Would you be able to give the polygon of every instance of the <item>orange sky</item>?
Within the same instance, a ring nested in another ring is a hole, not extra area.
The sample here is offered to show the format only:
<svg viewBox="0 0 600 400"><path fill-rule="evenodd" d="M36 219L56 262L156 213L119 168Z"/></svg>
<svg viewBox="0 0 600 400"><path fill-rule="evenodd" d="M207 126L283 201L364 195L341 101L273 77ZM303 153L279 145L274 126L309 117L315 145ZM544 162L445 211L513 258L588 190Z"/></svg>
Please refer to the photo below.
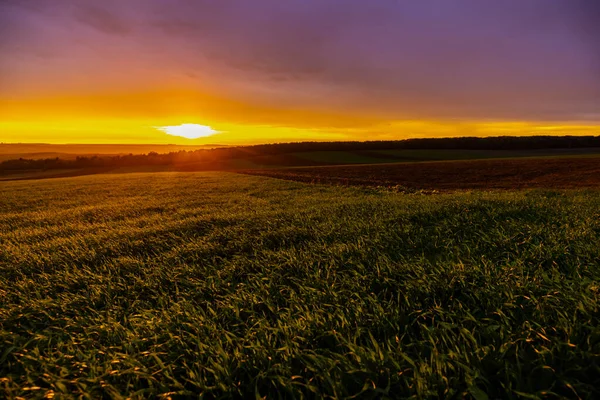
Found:
<svg viewBox="0 0 600 400"><path fill-rule="evenodd" d="M0 4L0 24L3 28L0 49L5 56L0 61L0 142L234 144L312 140L386 140L413 137L482 136L548 134L600 134L598 58L593 49L593 32L575 30L583 25L585 13L571 9L567 0L550 0L555 7L544 7L541 0L526 3L508 0L501 5L477 7L472 0L461 0L451 8L444 2L435 0L428 6L379 0L369 4L352 0L341 9L325 1L265 2L269 5L253 6L237 0L230 4L158 0L54 2L8 0ZM188 123L207 125L220 133L194 140L170 136L155 127Z"/></svg>

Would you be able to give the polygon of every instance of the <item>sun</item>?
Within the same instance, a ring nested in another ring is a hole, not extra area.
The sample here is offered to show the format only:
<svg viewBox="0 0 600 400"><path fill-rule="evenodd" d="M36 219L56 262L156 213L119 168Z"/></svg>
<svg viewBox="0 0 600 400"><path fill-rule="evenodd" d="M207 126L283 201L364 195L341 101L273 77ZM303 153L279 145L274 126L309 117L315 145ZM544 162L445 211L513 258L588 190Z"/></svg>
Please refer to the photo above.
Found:
<svg viewBox="0 0 600 400"><path fill-rule="evenodd" d="M202 125L196 124L186 123L181 125L169 126L156 126L155 128L166 133L167 135L177 136L189 139L195 139L212 136L220 132L213 129L209 126Z"/></svg>

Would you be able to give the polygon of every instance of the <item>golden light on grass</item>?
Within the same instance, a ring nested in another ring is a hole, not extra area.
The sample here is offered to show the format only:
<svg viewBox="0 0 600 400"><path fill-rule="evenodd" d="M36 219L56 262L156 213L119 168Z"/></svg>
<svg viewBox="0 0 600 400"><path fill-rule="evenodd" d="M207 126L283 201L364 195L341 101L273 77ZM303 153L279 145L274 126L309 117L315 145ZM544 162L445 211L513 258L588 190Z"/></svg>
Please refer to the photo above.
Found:
<svg viewBox="0 0 600 400"><path fill-rule="evenodd" d="M216 131L209 126L202 125L196 124L188 123L174 126L158 126L154 128L164 132L169 135L181 137L189 139L195 139L207 137L212 136L220 132Z"/></svg>

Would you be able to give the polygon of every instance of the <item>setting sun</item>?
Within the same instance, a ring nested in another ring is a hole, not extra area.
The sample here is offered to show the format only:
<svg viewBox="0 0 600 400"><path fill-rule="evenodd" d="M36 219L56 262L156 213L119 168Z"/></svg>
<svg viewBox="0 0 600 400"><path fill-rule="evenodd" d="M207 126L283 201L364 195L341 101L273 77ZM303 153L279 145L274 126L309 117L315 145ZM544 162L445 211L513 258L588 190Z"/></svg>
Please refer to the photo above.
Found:
<svg viewBox="0 0 600 400"><path fill-rule="evenodd" d="M196 124L187 123L176 126L167 126L157 127L155 128L166 133L173 136L177 136L189 139L195 139L207 137L217 134L218 132L208 126Z"/></svg>

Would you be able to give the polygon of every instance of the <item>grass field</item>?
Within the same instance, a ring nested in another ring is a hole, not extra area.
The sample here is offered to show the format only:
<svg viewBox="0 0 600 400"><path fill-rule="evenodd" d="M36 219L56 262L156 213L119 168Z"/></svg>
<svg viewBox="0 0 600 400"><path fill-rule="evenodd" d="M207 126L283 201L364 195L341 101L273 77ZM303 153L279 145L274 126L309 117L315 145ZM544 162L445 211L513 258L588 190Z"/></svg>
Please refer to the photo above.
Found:
<svg viewBox="0 0 600 400"><path fill-rule="evenodd" d="M260 398L342 397L459 398L591 398L600 396L600 194L597 190L562 191L466 192L430 196L397 193L377 188L316 185L229 173L148 173L0 183L0 397L157 398L194 396Z"/></svg>

